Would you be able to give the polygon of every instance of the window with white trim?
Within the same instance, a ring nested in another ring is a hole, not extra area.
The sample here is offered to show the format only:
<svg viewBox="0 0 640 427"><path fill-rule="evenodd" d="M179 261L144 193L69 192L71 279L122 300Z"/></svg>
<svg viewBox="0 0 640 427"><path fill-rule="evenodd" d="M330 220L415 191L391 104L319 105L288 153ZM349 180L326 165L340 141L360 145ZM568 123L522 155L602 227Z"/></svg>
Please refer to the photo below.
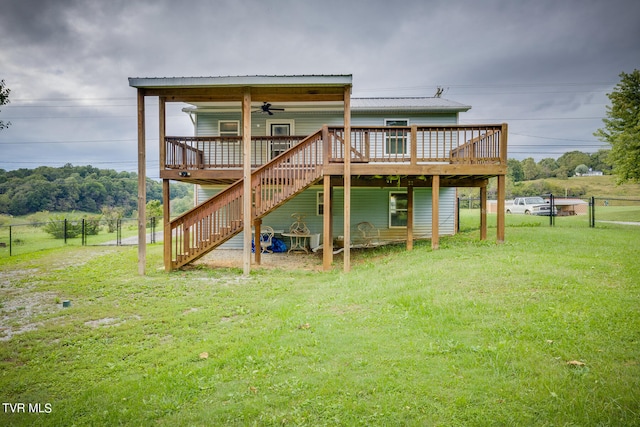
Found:
<svg viewBox="0 0 640 427"><path fill-rule="evenodd" d="M389 192L389 227L391 228L406 227L408 222L408 197L406 192Z"/></svg>
<svg viewBox="0 0 640 427"><path fill-rule="evenodd" d="M316 214L321 217L324 213L324 193L322 192L318 192L317 195L316 206L317 204Z"/></svg>
<svg viewBox="0 0 640 427"><path fill-rule="evenodd" d="M403 155L408 154L408 137L406 129L399 129L395 130L387 128L385 136L385 155ZM402 126L408 126L408 119L385 119L385 127Z"/></svg>
<svg viewBox="0 0 640 427"><path fill-rule="evenodd" d="M239 127L240 121L236 120L220 120L218 123L218 128L219 136L239 136L240 132L239 131Z"/></svg>

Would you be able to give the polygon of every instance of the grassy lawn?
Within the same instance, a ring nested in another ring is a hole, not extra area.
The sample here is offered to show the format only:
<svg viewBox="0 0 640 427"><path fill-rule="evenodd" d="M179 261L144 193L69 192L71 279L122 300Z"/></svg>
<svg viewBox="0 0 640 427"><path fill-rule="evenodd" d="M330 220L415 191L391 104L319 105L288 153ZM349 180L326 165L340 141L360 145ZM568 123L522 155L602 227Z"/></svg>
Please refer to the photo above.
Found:
<svg viewBox="0 0 640 427"><path fill-rule="evenodd" d="M496 245L493 227L486 242L478 241L475 210L464 213L461 235L441 239L441 250L432 251L429 242L419 242L411 253L399 245L352 253L353 272L344 275L339 268L327 273L257 269L244 278L239 269L215 270L198 268L166 274L162 270L161 245L148 246L148 276L137 276L137 250L129 247L72 247L0 259L0 399L5 403L40 404L41 414L13 413L5 404L0 414L0 425L354 425L483 426L487 425L586 426L640 426L640 227L607 224L589 230L583 217L559 218L552 229L547 218L508 216L506 244ZM71 308L62 308L62 300L71 300Z"/></svg>

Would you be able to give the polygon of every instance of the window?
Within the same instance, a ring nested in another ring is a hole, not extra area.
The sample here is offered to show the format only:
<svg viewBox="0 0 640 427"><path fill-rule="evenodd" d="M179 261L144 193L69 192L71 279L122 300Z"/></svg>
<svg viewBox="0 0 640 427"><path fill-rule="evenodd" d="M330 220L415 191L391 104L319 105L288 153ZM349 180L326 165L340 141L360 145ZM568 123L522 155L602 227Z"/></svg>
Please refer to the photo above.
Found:
<svg viewBox="0 0 640 427"><path fill-rule="evenodd" d="M400 129L396 130L387 130L385 137L385 155L401 155L408 154L407 141L407 131L404 129ZM404 119L400 120L394 119L385 119L385 126L389 127L396 126L408 126L408 120Z"/></svg>
<svg viewBox="0 0 640 427"><path fill-rule="evenodd" d="M324 193L322 192L318 192L317 194L317 198L316 202L317 206L316 213L318 216L322 216L324 213Z"/></svg>
<svg viewBox="0 0 640 427"><path fill-rule="evenodd" d="M239 136L239 121L229 120L224 121L220 120L218 123L219 127L218 132L219 130L219 136Z"/></svg>
<svg viewBox="0 0 640 427"><path fill-rule="evenodd" d="M293 122L291 121L281 121L267 120L267 124L269 127L269 134L272 136L284 137L292 134ZM271 142L270 149L270 158L272 159L283 153L289 149L291 145L291 141L288 139L276 139Z"/></svg>
<svg viewBox="0 0 640 427"><path fill-rule="evenodd" d="M389 227L407 227L408 209L408 198L406 192L389 192Z"/></svg>

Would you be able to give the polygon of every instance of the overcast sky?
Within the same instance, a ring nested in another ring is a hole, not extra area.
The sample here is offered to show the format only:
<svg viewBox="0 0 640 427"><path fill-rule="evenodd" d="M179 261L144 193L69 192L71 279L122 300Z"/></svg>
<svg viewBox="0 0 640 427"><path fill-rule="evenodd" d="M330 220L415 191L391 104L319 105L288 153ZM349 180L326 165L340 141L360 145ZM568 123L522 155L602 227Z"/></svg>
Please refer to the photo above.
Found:
<svg viewBox="0 0 640 427"><path fill-rule="evenodd" d="M135 89L128 86L128 77L324 74L352 74L354 97L433 96L439 86L444 88L444 98L473 106L469 112L460 114L461 123L509 123L509 158L557 158L566 151L577 150L591 153L607 146L591 135L602 125L608 103L607 95L619 81L619 74L640 68L640 0L446 0L442 1L288 0L166 0L76 0L2 0L0 10L0 77L11 90L11 104L1 107L0 120L12 122L11 128L0 131L0 168L7 170L73 164L128 171L137 171ZM156 100L148 100L148 177L158 177ZM169 108L169 134L193 135L193 128L179 105Z"/></svg>

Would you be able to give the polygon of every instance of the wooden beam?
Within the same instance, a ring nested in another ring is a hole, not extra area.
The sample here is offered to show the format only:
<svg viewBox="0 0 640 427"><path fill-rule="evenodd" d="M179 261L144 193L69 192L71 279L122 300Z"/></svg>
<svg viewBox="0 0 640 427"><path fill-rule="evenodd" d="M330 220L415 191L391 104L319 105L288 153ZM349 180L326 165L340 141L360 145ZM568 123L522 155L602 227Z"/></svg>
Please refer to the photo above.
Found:
<svg viewBox="0 0 640 427"><path fill-rule="evenodd" d="M261 250L260 240L262 219L258 218L254 220L254 232L253 236L255 257L255 261L256 265L261 265Z"/></svg>
<svg viewBox="0 0 640 427"><path fill-rule="evenodd" d="M343 86L305 86L283 87L263 87L255 86L250 88L253 102L294 102L317 101L343 101ZM242 101L245 88L237 86L216 86L218 87L164 88L145 88L147 96L159 96L166 97L167 101L174 102L225 102Z"/></svg>
<svg viewBox="0 0 640 427"><path fill-rule="evenodd" d="M333 188L331 184L331 176L325 175L323 179L324 188L323 189L323 205L324 209L323 214L323 270L327 271L331 269L333 262L333 202Z"/></svg>
<svg viewBox="0 0 640 427"><path fill-rule="evenodd" d="M345 273L350 271L350 253L351 239L350 235L351 217L351 163L350 159L351 145L351 141L350 137L351 129L350 100L351 87L347 85L344 89L344 143L345 147L344 166L344 247L343 257L344 263L343 269Z"/></svg>
<svg viewBox="0 0 640 427"><path fill-rule="evenodd" d="M170 214L170 181L166 179L162 181L163 203L163 253L164 267L167 272L172 271L172 236L170 222L171 221Z"/></svg>
<svg viewBox="0 0 640 427"><path fill-rule="evenodd" d="M251 253L251 238L252 212L252 207L251 168L251 92L250 88L245 88L243 96L242 107L243 137L243 191L243 226L244 230L243 249L243 275L250 275Z"/></svg>
<svg viewBox="0 0 640 427"><path fill-rule="evenodd" d="M166 161L166 103L166 98L160 96L159 101L159 170L162 171L165 169Z"/></svg>
<svg viewBox="0 0 640 427"><path fill-rule="evenodd" d="M137 104L138 142L138 273L145 276L146 270L146 152L145 139L146 135L145 124L145 93L143 89L138 89L137 94Z"/></svg>
<svg viewBox="0 0 640 427"><path fill-rule="evenodd" d="M409 251L413 249L413 229L414 223L413 219L414 215L414 189L413 184L407 185L407 202L408 206L407 213L407 236L406 249Z"/></svg>
<svg viewBox="0 0 640 427"><path fill-rule="evenodd" d="M480 187L480 241L486 240L487 236L487 187L486 183Z"/></svg>
<svg viewBox="0 0 640 427"><path fill-rule="evenodd" d="M432 193L432 250L439 250L439 200L440 180L440 176L437 175L433 176Z"/></svg>
<svg viewBox="0 0 640 427"><path fill-rule="evenodd" d="M497 178L497 242L502 244L505 240L505 208L506 186L506 175L499 175Z"/></svg>

